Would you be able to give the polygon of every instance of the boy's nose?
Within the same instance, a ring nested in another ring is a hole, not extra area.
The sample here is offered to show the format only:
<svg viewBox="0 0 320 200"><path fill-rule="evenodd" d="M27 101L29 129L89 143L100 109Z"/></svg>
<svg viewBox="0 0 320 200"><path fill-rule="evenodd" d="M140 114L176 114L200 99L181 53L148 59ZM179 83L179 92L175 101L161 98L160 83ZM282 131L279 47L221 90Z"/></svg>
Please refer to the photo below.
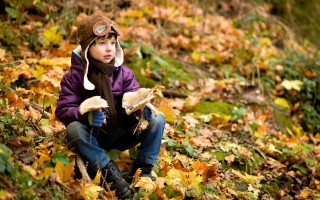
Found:
<svg viewBox="0 0 320 200"><path fill-rule="evenodd" d="M105 50L108 51L112 50L111 49L111 45L106 45L106 46Z"/></svg>

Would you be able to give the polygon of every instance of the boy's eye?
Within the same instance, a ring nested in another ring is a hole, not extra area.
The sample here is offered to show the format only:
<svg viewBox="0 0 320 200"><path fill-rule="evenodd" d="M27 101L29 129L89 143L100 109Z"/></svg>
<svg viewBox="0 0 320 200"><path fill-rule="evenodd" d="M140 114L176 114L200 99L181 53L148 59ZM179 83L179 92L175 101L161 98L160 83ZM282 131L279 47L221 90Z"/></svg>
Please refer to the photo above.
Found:
<svg viewBox="0 0 320 200"><path fill-rule="evenodd" d="M104 43L106 42L100 42L97 44L102 45L106 44Z"/></svg>

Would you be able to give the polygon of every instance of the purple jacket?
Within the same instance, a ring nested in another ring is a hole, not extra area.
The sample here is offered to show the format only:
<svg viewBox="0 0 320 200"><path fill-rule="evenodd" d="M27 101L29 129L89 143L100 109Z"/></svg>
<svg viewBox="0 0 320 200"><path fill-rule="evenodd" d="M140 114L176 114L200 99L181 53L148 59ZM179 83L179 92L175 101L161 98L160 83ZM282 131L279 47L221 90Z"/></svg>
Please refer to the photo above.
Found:
<svg viewBox="0 0 320 200"><path fill-rule="evenodd" d="M74 52L72 52L71 63L72 65L70 70L62 79L60 84L61 90L59 95L59 99L56 104L56 109L55 113L61 122L66 126L74 121L79 121L85 124L88 124L88 118L87 114L81 115L79 112L79 107L82 102L86 99L95 95L90 90L86 90L83 85L84 74L83 73L83 66L81 57ZM122 97L125 92L135 91L139 89L140 87L138 83L132 70L122 64L121 66L115 68L110 78L113 96L118 118L123 119L127 118L127 117L122 106Z"/></svg>

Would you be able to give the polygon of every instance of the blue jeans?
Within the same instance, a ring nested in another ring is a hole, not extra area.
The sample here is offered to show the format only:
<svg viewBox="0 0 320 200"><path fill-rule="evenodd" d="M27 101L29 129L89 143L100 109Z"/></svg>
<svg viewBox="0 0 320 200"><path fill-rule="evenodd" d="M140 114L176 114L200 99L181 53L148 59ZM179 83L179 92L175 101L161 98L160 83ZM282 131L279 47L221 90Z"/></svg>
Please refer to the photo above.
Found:
<svg viewBox="0 0 320 200"><path fill-rule="evenodd" d="M109 163L110 159L106 154L104 150L116 149L123 151L132 147L140 143L136 160L146 164L155 164L158 158L158 154L160 149L163 132L164 131L165 121L164 117L160 113L157 117L149 108L144 108L145 117L149 123L148 127L142 133L133 135L133 129L122 125L118 128L118 133L113 138L109 138L105 132L99 128L85 125L77 121L70 123L66 128L67 139L76 151L85 162L88 162L88 166L87 170L89 175L94 177L94 176L98 170L104 167Z"/></svg>

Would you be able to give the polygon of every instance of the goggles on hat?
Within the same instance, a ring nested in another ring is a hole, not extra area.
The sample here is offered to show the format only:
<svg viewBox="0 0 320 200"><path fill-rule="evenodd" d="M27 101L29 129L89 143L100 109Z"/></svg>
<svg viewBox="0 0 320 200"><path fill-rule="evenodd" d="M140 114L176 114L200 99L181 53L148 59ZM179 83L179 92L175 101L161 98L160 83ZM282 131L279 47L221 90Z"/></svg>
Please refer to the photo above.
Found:
<svg viewBox="0 0 320 200"><path fill-rule="evenodd" d="M101 21L96 23L93 27L93 33L98 36L104 36L106 35L113 30L117 35L120 35L120 33L119 29L115 21L109 20L111 21Z"/></svg>

